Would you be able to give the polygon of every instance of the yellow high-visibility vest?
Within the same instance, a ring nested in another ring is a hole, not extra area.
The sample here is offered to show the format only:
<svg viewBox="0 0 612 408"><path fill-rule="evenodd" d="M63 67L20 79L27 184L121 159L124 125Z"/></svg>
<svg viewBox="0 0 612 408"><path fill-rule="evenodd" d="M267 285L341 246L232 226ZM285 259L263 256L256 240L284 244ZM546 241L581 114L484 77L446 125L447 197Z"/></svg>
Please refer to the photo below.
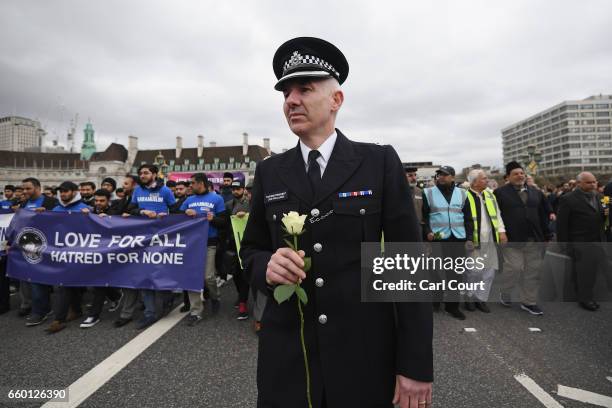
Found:
<svg viewBox="0 0 612 408"><path fill-rule="evenodd" d="M495 239L495 243L499 243L499 222L497 213L496 198L491 192L484 190L482 196L485 202L485 207L493 226ZM473 219L474 225L473 241L476 246L479 242L478 222L477 217L476 203L474 197L468 191L467 197L469 202L471 213Z"/></svg>

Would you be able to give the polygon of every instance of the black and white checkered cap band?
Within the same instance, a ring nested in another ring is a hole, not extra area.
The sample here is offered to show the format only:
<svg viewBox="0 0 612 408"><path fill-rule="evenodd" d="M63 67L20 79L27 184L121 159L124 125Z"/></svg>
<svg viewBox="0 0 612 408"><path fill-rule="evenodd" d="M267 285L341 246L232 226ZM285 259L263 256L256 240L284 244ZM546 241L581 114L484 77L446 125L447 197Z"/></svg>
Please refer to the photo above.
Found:
<svg viewBox="0 0 612 408"><path fill-rule="evenodd" d="M302 56L297 50L292 55L290 59L285 62L283 68L283 77L287 71L299 66L317 66L322 68L334 74L338 79L340 75L336 69L332 65L326 61L318 57L307 55Z"/></svg>

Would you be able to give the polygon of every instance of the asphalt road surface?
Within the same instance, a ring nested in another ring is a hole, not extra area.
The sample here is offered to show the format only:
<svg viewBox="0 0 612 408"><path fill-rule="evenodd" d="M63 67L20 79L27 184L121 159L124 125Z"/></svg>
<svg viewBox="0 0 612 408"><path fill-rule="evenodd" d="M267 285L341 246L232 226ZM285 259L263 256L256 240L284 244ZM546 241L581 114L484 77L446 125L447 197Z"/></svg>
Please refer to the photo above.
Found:
<svg viewBox="0 0 612 408"><path fill-rule="evenodd" d="M0 390L5 394L11 389L65 389L70 386L69 405L57 403L44 406L115 407L255 407L256 397L257 336L253 329L253 320L237 321L234 307L235 291L232 284L223 287L222 309L216 317L208 314L199 325L190 328L177 309L146 331L136 331L133 323L118 329L111 326L116 314L105 311L99 324L91 329L79 329L79 321L70 323L68 329L50 336L43 331L48 323L35 327L25 327L23 319L16 316L18 296L11 297L14 310L0 317ZM611 406L612 396L612 303L605 303L599 312L586 312L571 303L542 304L545 316L534 317L516 308L510 309L491 303L492 313L466 312L468 320L458 321L443 313L435 313L435 367L434 406L456 408L525 407L582 407ZM9 401L7 395L1 395L0 407L40 407L44 402Z"/></svg>

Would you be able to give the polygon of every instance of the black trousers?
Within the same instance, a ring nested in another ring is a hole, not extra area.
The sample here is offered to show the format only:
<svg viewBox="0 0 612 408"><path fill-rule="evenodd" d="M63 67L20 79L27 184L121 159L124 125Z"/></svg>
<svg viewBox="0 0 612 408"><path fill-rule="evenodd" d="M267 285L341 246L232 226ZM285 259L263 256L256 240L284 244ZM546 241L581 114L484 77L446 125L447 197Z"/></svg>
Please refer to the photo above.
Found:
<svg viewBox="0 0 612 408"><path fill-rule="evenodd" d="M238 293L238 299L240 303L245 303L248 301L249 291L250 287L246 275L245 271L241 268L238 256L235 252L226 252L225 257L225 261L224 263L229 273L233 275L234 284Z"/></svg>
<svg viewBox="0 0 612 408"><path fill-rule="evenodd" d="M0 311L6 311L10 310L10 300L9 279L6 275L6 271L7 257L3 255L0 259Z"/></svg>
<svg viewBox="0 0 612 408"><path fill-rule="evenodd" d="M82 297L82 288L78 287L58 287L56 294L56 301L54 313L55 313L55 319L61 322L65 322L68 314L69 308L72 308L73 312L80 314L82 313L81 303Z"/></svg>
<svg viewBox="0 0 612 408"><path fill-rule="evenodd" d="M449 257L454 259L466 256L465 247L465 239L458 239L451 235L448 239L441 241L436 241L435 243L433 256L441 257L444 259ZM458 282L463 282L463 274L459 274L452 270L445 270L441 271L435 271L431 276L431 281L438 283L444 280L455 280ZM459 309L460 295L455 291L450 291L446 290L445 309L450 311ZM445 291L435 291L432 295L432 302L437 303L442 302L445 297Z"/></svg>
<svg viewBox="0 0 612 408"><path fill-rule="evenodd" d="M574 245L572 249L573 267L573 279L578 299L581 302L589 302L594 300L594 288L596 281L597 272L602 268L606 267L608 262L607 255L602 245L600 246L595 243L581 244L579 243Z"/></svg>
<svg viewBox="0 0 612 408"><path fill-rule="evenodd" d="M110 287L94 287L93 290L94 297L93 300L92 305L89 311L89 316L95 317L99 317L102 311L105 299L107 298L112 301L117 301L121 298L121 293L119 289Z"/></svg>

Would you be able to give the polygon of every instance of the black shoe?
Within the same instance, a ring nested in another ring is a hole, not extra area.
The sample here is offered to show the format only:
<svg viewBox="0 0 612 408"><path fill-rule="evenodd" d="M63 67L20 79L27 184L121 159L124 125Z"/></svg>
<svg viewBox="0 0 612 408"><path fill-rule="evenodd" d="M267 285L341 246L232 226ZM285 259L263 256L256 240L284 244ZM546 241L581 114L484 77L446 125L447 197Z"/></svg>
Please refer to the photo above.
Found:
<svg viewBox="0 0 612 408"><path fill-rule="evenodd" d="M491 311L486 303L487 302L476 302L475 305L477 309L484 313L491 313Z"/></svg>
<svg viewBox="0 0 612 408"><path fill-rule="evenodd" d="M188 305L184 304L180 309L181 314L182 313L185 313L189 311L190 309L190 305Z"/></svg>
<svg viewBox="0 0 612 408"><path fill-rule="evenodd" d="M218 313L220 309L220 301L217 299L211 299L212 313L214 315L218 314Z"/></svg>
<svg viewBox="0 0 612 408"><path fill-rule="evenodd" d="M158 320L154 317L143 317L142 319L137 322L136 329L138 330L142 330L150 326L156 322Z"/></svg>
<svg viewBox="0 0 612 408"><path fill-rule="evenodd" d="M448 309L445 311L453 317L459 320L465 320L466 318L465 314L463 313L458 309Z"/></svg>
<svg viewBox="0 0 612 408"><path fill-rule="evenodd" d="M120 318L116 320L113 322L114 327L118 328L124 326L133 320L130 318Z"/></svg>
<svg viewBox="0 0 612 408"><path fill-rule="evenodd" d="M20 308L18 312L18 316L20 317L24 317L28 316L31 312L31 308Z"/></svg>
<svg viewBox="0 0 612 408"><path fill-rule="evenodd" d="M590 311L596 311L598 308L598 306L595 302L591 301L589 302L579 302L579 305L584 309Z"/></svg>
<svg viewBox="0 0 612 408"><path fill-rule="evenodd" d="M521 303L521 309L524 310L533 315L540 316L538 315L543 315L543 311L536 305L528 305Z"/></svg>
<svg viewBox="0 0 612 408"><path fill-rule="evenodd" d="M465 303L465 309L468 311L472 312L476 310L476 307L474 303L475 302L467 301Z"/></svg>

